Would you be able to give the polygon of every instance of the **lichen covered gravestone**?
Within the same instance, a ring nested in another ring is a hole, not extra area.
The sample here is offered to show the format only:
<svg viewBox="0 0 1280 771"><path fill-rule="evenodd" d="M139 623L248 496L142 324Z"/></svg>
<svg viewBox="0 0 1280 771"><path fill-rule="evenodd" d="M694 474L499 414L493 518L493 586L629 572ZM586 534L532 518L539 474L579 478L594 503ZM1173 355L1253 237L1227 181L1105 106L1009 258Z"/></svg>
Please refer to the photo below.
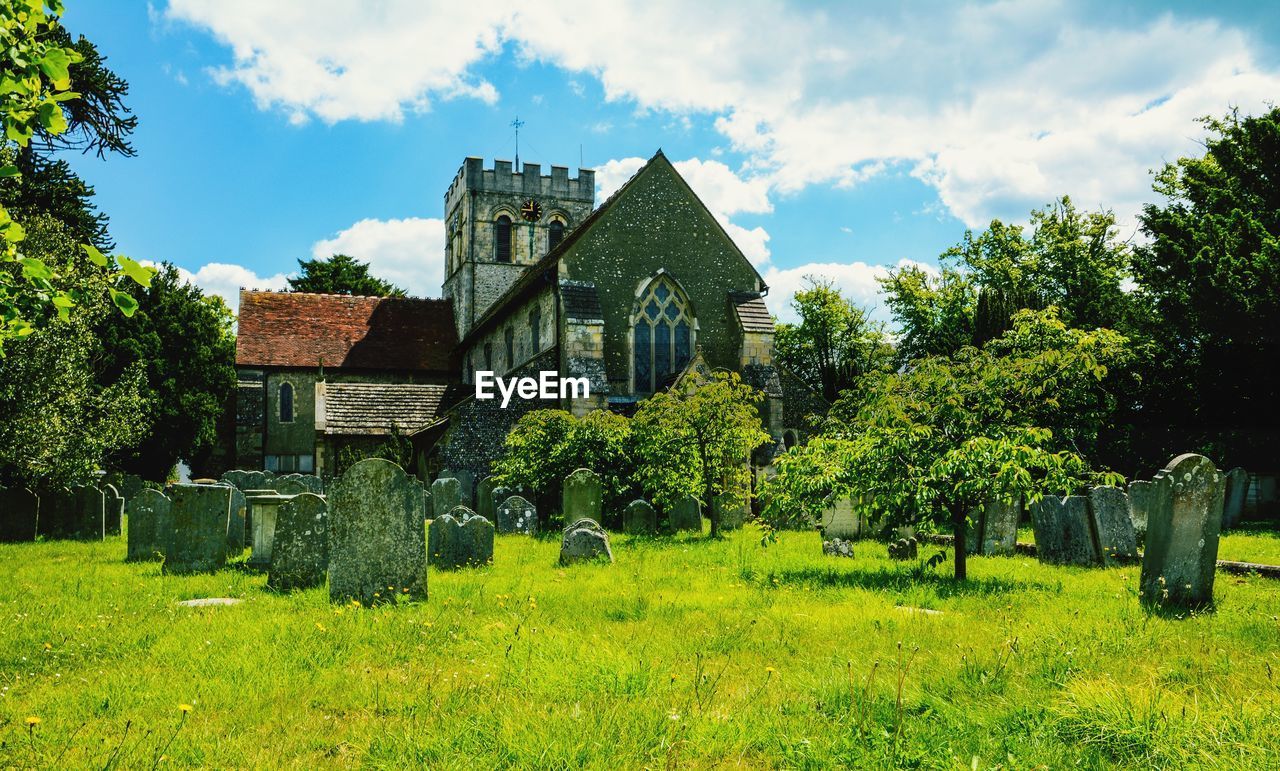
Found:
<svg viewBox="0 0 1280 771"><path fill-rule="evenodd" d="M169 550L169 543L173 536L174 525L170 500L157 489L143 488L126 502L128 520L127 545L127 561L148 560L164 556Z"/></svg>
<svg viewBox="0 0 1280 771"><path fill-rule="evenodd" d="M1151 502L1153 493L1152 482L1145 480L1134 480L1129 483L1127 490L1130 502L1130 514L1138 544L1144 544Z"/></svg>
<svg viewBox="0 0 1280 771"><path fill-rule="evenodd" d="M252 550L247 565L257 569L265 569L270 567L278 509L292 499L293 496L279 495L273 492L251 491L246 496L249 508L249 532Z"/></svg>
<svg viewBox="0 0 1280 771"><path fill-rule="evenodd" d="M740 495L736 496L727 491L714 497L712 503L713 510L719 514L719 530L735 530L741 528L746 519L748 511L748 505L744 496Z"/></svg>
<svg viewBox="0 0 1280 771"><path fill-rule="evenodd" d="M244 492L224 482L222 484L230 489L231 500L230 513L228 521L227 536L228 553L229 557L238 557L244 550L246 543L246 523L248 508L248 500Z"/></svg>
<svg viewBox="0 0 1280 771"><path fill-rule="evenodd" d="M821 513L820 522L824 539L855 540L861 536L861 522L853 500L847 496L830 501L828 507Z"/></svg>
<svg viewBox="0 0 1280 771"><path fill-rule="evenodd" d="M117 536L121 534L123 522L125 503L125 499L115 486L106 484L101 487L104 495L104 534L108 536Z"/></svg>
<svg viewBox="0 0 1280 771"><path fill-rule="evenodd" d="M1224 479L1211 461L1203 456L1189 453L1174 458L1153 480L1153 491L1141 572L1141 589L1143 601L1149 604L1171 608L1192 609L1211 605L1222 515Z"/></svg>
<svg viewBox="0 0 1280 771"><path fill-rule="evenodd" d="M216 571L225 565L226 557L226 532L230 509L230 491L227 487L216 485L177 484L169 487L173 525L173 534L167 545L163 572L167 574L184 574Z"/></svg>
<svg viewBox="0 0 1280 771"><path fill-rule="evenodd" d="M493 561L494 529L493 523L464 506L457 506L451 511L432 520L428 533L428 561L430 565L440 569L455 569L467 566L483 566Z"/></svg>
<svg viewBox="0 0 1280 771"><path fill-rule="evenodd" d="M634 535L652 535L657 533L658 527L658 519L656 511L648 502L641 499L637 499L628 504L623 511L623 532Z"/></svg>
<svg viewBox="0 0 1280 771"><path fill-rule="evenodd" d="M325 499L313 493L302 493L293 497L277 510L271 562L266 585L278 591L288 591L319 586L325 582L328 565L328 517Z"/></svg>
<svg viewBox="0 0 1280 771"><path fill-rule="evenodd" d="M502 534L513 534L536 535L538 531L538 521L536 509L533 504L522 497L513 495L504 500L497 508L496 516L498 532Z"/></svg>
<svg viewBox="0 0 1280 771"><path fill-rule="evenodd" d="M599 520L602 509L602 485L599 476L589 469L579 468L570 474L564 481L562 491L562 515L565 521L571 522L581 519Z"/></svg>
<svg viewBox="0 0 1280 771"><path fill-rule="evenodd" d="M673 532L680 532L684 531L702 533L702 520L699 503L693 496L685 496L676 503L668 513L669 526Z"/></svg>
<svg viewBox="0 0 1280 771"><path fill-rule="evenodd" d="M1120 487L1093 487L1089 495L1093 530L1097 538L1098 551L1105 564L1123 564L1137 557L1137 542L1132 520L1128 495Z"/></svg>
<svg viewBox="0 0 1280 771"><path fill-rule="evenodd" d="M1016 551L1017 528L1023 509L1021 497L1009 502L997 500L986 503L981 513L982 521L981 554L988 556L1013 556Z"/></svg>
<svg viewBox="0 0 1280 771"><path fill-rule="evenodd" d="M1056 496L1044 496L1033 510L1033 521L1038 560L1046 564L1092 566L1099 563L1089 525L1088 498L1083 496L1071 496L1064 498Z"/></svg>
<svg viewBox="0 0 1280 771"><path fill-rule="evenodd" d="M584 518L575 521L566 528L563 533L559 560L561 565L569 565L577 562L590 561L606 561L612 564L613 560L608 535L595 520Z"/></svg>
<svg viewBox="0 0 1280 771"><path fill-rule="evenodd" d="M281 495L295 496L303 493L312 492L307 484L303 482L300 475L287 475L282 477L277 478L273 486L276 492Z"/></svg>
<svg viewBox="0 0 1280 771"><path fill-rule="evenodd" d="M34 493L24 488L0 488L0 542L29 542L34 540L37 532L40 501Z"/></svg>
<svg viewBox="0 0 1280 771"><path fill-rule="evenodd" d="M432 483L430 491L433 518L442 516L463 503L460 481L453 477L439 477Z"/></svg>
<svg viewBox="0 0 1280 771"><path fill-rule="evenodd" d="M419 601L427 597L427 575L423 489L417 480L407 475L398 465L384 459L365 459L353 465L334 483L329 496L330 547L328 577L331 602L358 601L366 605L389 601L392 595Z"/></svg>
<svg viewBox="0 0 1280 771"><path fill-rule="evenodd" d="M1224 501L1222 529L1228 529L1235 526L1242 515L1249 481L1249 473L1242 468L1236 467L1227 472L1224 476Z"/></svg>

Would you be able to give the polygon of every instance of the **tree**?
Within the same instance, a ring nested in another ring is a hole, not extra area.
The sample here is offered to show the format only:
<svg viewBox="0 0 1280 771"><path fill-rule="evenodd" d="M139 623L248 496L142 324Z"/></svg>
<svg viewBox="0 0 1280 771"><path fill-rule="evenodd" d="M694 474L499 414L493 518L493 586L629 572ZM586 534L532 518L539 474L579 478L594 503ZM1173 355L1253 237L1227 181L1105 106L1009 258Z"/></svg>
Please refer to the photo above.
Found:
<svg viewBox="0 0 1280 771"><path fill-rule="evenodd" d="M639 481L657 504L664 508L672 507L689 494L702 501L710 515L711 537L719 537L720 511L712 502L726 494L726 503L745 502L750 493L750 470L748 464L751 453L771 438L763 429L758 406L764 395L743 382L737 373L715 372L709 379L694 371L667 390L655 394L640 405L632 421L635 438Z"/></svg>
<svg viewBox="0 0 1280 771"><path fill-rule="evenodd" d="M950 355L972 342L974 310L977 299L977 290L971 277L945 264L936 275L916 265L909 264L889 271L880 281L886 302L900 333L896 343L899 364L925 357Z"/></svg>
<svg viewBox="0 0 1280 771"><path fill-rule="evenodd" d="M327 259L298 260L300 276L288 280L291 290L299 292L337 294L361 296L405 297L404 290L370 274L368 263L361 262L346 254L336 254Z"/></svg>
<svg viewBox="0 0 1280 771"><path fill-rule="evenodd" d="M891 367L892 350L881 324L871 321L864 310L856 306L841 294L831 281L808 277L806 288L796 293L792 301L792 306L801 319L800 324L778 324L775 336L775 357L811 387L822 393L828 401L834 401L841 391L852 386L860 378L873 372L884 371Z"/></svg>

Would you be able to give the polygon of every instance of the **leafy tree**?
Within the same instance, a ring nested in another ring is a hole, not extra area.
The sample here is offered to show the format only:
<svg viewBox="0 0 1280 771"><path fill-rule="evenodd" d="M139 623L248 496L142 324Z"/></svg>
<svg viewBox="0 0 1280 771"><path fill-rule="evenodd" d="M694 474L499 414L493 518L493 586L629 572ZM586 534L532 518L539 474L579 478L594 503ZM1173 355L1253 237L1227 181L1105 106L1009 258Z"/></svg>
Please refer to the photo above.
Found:
<svg viewBox="0 0 1280 771"><path fill-rule="evenodd" d="M846 299L830 281L809 277L806 288L795 294L791 304L801 319L799 325L779 324L775 336L775 357L811 387L822 393L828 401L834 401L841 391L852 386L859 378L870 373L887 370L891 366L892 350L881 324L869 320L865 311Z"/></svg>
<svg viewBox="0 0 1280 771"><path fill-rule="evenodd" d="M665 391L657 393L642 403L632 421L635 438L639 481L659 506L669 508L689 494L702 501L710 515L712 538L719 535L720 522L719 511L709 504L722 494L743 503L750 494L750 470L747 464L752 452L771 438L763 429L758 407L764 395L742 381L737 373L716 372L708 379L695 371Z"/></svg>
<svg viewBox="0 0 1280 771"><path fill-rule="evenodd" d="M288 280L291 290L299 292L337 294L360 296L376 296L399 297L405 296L404 290L370 274L368 263L359 261L348 255L336 254L327 259L298 260L300 276Z"/></svg>
<svg viewBox="0 0 1280 771"><path fill-rule="evenodd" d="M900 333L895 345L900 364L924 357L951 355L973 341L974 308L977 300L977 292L972 277L945 264L936 275L916 265L905 265L889 271L886 277L880 279L886 302Z"/></svg>

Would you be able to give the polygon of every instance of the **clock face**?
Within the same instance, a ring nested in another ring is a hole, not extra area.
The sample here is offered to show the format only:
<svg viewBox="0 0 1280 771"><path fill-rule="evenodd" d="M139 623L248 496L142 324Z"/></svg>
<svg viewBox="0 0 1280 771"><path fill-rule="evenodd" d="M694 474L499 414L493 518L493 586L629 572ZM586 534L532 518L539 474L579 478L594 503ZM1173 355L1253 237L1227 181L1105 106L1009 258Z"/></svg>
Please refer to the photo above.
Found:
<svg viewBox="0 0 1280 771"><path fill-rule="evenodd" d="M542 214L542 206L534 199L530 198L523 203L521 209L521 214L525 220L532 222L541 218Z"/></svg>

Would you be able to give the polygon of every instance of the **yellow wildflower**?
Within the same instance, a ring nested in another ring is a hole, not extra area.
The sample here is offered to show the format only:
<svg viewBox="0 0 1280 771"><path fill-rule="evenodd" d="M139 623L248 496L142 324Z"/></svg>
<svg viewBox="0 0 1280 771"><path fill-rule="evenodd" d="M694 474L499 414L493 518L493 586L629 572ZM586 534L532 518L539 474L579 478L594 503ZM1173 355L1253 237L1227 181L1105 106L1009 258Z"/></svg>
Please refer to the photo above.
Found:
<svg viewBox="0 0 1280 771"><path fill-rule="evenodd" d="M26 718L26 725L30 727L34 727L42 722L41 718L37 716L30 716Z"/></svg>
<svg viewBox="0 0 1280 771"><path fill-rule="evenodd" d="M185 704L179 704L178 708L184 715L191 712L194 708L192 705L183 703Z"/></svg>

